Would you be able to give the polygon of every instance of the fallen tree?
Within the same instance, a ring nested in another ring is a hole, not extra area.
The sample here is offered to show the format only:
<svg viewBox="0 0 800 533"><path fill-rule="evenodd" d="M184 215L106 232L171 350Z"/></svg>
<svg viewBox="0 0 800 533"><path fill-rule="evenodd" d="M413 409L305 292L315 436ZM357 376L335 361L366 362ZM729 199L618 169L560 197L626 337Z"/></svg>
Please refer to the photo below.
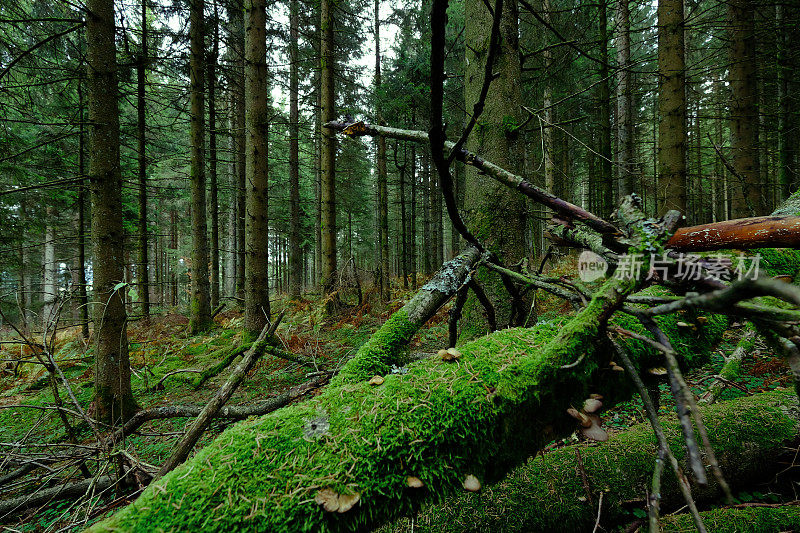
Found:
<svg viewBox="0 0 800 533"><path fill-rule="evenodd" d="M402 519L381 531L408 531L412 519L415 531L459 532L470 531L590 531L600 514L600 524L607 529L629 522L634 509L646 510L646 495L652 476L652 468L657 456L656 441L649 424L642 424L627 431L614 435L608 442L592 446L581 445L564 447L532 458L524 465L516 469L501 482L479 493L462 493L439 504L426 506L412 518ZM768 480L780 468L779 459L787 453L787 445L795 445L800 436L800 415L797 396L789 389L740 398L704 408L703 417L726 478L733 487L747 487L750 483ZM663 506L675 510L684 503L674 475L665 475L661 488ZM662 417L662 426L673 449L681 450L682 436L679 424L674 416ZM724 495L718 484L712 479L707 487L695 490L694 497L699 502L718 501ZM695 530L690 516L684 516L680 522Z"/></svg>
<svg viewBox="0 0 800 533"><path fill-rule="evenodd" d="M572 433L575 423L565 414L570 405L580 405L591 393L602 392L608 405L630 396L633 386L611 364L611 352L600 340L609 319L643 334L644 328L627 317L611 318L642 282L635 278L612 278L602 285L578 314L525 329L502 330L460 347L460 356L448 362L438 358L420 361L392 374L389 369L424 319L409 305L431 300L431 294L416 297L384 324L321 394L307 402L232 427L192 459L149 487L135 503L93 529L97 531L171 529L177 524L186 529L238 529L282 531L356 530L373 526L415 510L422 503L478 484L499 480L513 467L556 437ZM723 317L708 315L691 330L677 324L691 319L684 312L657 318L661 327L670 334L685 364L697 365L728 324ZM658 249L670 236L670 225L658 225L639 216L637 228L646 222L648 229L631 232L635 247ZM635 366L643 371L661 359L657 351L639 339L621 340ZM225 508L217 516L208 510ZM428 293L440 292L427 286Z"/></svg>
<svg viewBox="0 0 800 533"><path fill-rule="evenodd" d="M800 530L800 506L798 501L791 505L746 505L718 509L701 513L704 522L716 533L739 533L748 532L759 533L790 532ZM677 533L696 531L690 519L685 515L666 516L662 521L662 531Z"/></svg>

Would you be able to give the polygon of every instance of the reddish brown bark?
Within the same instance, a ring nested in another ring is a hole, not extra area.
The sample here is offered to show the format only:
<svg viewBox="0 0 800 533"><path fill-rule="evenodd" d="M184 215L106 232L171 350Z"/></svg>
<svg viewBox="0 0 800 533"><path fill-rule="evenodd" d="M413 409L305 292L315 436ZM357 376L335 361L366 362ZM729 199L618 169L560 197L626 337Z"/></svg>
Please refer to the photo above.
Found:
<svg viewBox="0 0 800 533"><path fill-rule="evenodd" d="M706 251L730 248L747 249L764 247L779 248L800 248L800 217L765 216L761 217L738 219L678 229L668 242L666 247L681 251Z"/></svg>

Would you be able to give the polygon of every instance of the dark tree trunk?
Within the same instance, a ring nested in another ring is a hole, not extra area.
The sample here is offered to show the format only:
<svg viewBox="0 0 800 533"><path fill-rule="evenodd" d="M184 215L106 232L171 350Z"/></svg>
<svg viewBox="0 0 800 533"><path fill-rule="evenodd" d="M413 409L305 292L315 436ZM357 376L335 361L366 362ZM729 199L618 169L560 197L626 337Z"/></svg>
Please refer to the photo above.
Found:
<svg viewBox="0 0 800 533"><path fill-rule="evenodd" d="M731 178L737 183L732 190L732 216L736 218L758 215L765 212L764 197L760 192L759 130L758 85L756 59L756 42L754 18L755 5L749 0L729 0L728 5L729 22L731 30L729 81L731 92L730 108L731 124L731 143L733 166L737 174Z"/></svg>
<svg viewBox="0 0 800 533"><path fill-rule="evenodd" d="M208 58L208 104L209 134L209 176L210 180L209 215L211 224L210 263L211 270L210 275L210 306L212 310L219 306L220 293L219 220L218 187L217 119L216 104L216 87L217 65L219 50L219 18L217 2L214 0L214 15L213 24L214 30L212 50Z"/></svg>
<svg viewBox="0 0 800 533"><path fill-rule="evenodd" d="M247 197L245 248L245 309L244 328L254 334L258 334L267 323L270 317L269 286L269 238L268 215L269 129L268 72L266 60L266 0L250 0L245 7L245 88L246 130L245 136Z"/></svg>
<svg viewBox="0 0 800 533"><path fill-rule="evenodd" d="M337 266L335 179L336 137L332 130L320 127L321 155L320 161L321 173L321 225L322 275L324 289L327 294L333 291ZM335 59L334 42L334 7L331 0L321 0L320 9L321 54L321 83L320 87L321 107L321 125L335 119L335 97L334 74Z"/></svg>
<svg viewBox="0 0 800 533"><path fill-rule="evenodd" d="M91 187L92 213L93 269L95 341L95 418L111 421L129 418L137 408L131 389L125 306L118 286L124 275L123 253L124 233L122 214L122 183L120 159L118 93L115 36L114 0L87 0L87 50L90 136L89 141L89 175Z"/></svg>
<svg viewBox="0 0 800 533"><path fill-rule="evenodd" d="M148 35L147 0L142 0L141 13L141 35L140 56L137 63L137 131L138 153L138 215L137 226L139 255L137 269L138 286L141 300L141 312L146 321L149 317L150 313L148 240L147 220L148 216L147 193L147 165L146 142L146 106L145 93L146 69L149 58L148 49Z"/></svg>
<svg viewBox="0 0 800 533"><path fill-rule="evenodd" d="M191 184L192 254L191 277L190 316L189 330L193 334L206 330L211 325L210 288L208 272L209 252L206 219L205 138L204 63L204 0L192 0L190 14L190 92L191 152L190 174Z"/></svg>
<svg viewBox="0 0 800 533"><path fill-rule="evenodd" d="M300 201L299 178L300 172L299 149L299 115L298 106L299 92L298 69L299 54L298 50L299 30L299 0L290 0L290 38L289 49L290 71L290 98L289 121L290 142L289 151L290 209L290 249L289 296L293 299L299 299L301 294L302 279L301 252Z"/></svg>
<svg viewBox="0 0 800 533"><path fill-rule="evenodd" d="M659 166L657 182L658 199L657 204L658 213L663 214L672 209L685 213L687 204L686 177L686 115L683 0L659 0L658 5L659 122L658 157Z"/></svg>

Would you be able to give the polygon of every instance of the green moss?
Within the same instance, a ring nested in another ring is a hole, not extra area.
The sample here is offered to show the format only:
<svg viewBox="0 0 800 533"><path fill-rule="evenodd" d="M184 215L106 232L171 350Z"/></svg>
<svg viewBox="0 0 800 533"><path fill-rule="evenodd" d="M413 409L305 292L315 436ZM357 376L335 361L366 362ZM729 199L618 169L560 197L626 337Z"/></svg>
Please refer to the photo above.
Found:
<svg viewBox="0 0 800 533"><path fill-rule="evenodd" d="M334 380L334 384L338 384L368 379L376 374L383 375L389 372L392 363L396 362L401 352L406 349L408 343L419 328L421 324L410 320L406 312L402 309L389 318L377 332L360 348L356 354L341 370L339 374Z"/></svg>
<svg viewBox="0 0 800 533"><path fill-rule="evenodd" d="M233 426L181 467L148 488L136 502L94 530L156 531L160 529L284 531L354 530L382 522L416 509L423 501L440 498L455 491L468 473L484 481L495 481L556 436L571 431L573 424L564 412L568 406L582 401L591 392L609 390L609 403L630 393L619 373L608 369L609 352L596 342L597 330L613 303L633 288L632 281L609 280L579 315L530 328L505 329L462 346L462 357L454 364L431 358L410 366L407 373L386 375L384 384L374 388L366 382L374 373L387 374L389 364L418 327L402 311L394 315L345 367L324 393L306 402ZM341 493L355 491L361 495L358 509L344 514L326 513L313 501L317 491L328 486ZM633 360L640 363L651 356L651 350L627 346ZM406 476L417 476L426 486L415 492L405 486ZM572 369L561 369L586 350L587 357Z"/></svg>
<svg viewBox="0 0 800 533"><path fill-rule="evenodd" d="M708 530L717 533L773 533L779 531L800 531L800 506L785 506L776 508L758 507L731 509L719 509L700 513ZM662 531L669 532L693 532L697 531L690 515L682 514L662 518Z"/></svg>
<svg viewBox="0 0 800 533"><path fill-rule="evenodd" d="M650 483L656 454L656 442L649 424L642 424L626 432L615 435L607 442L600 445L584 445L561 448L529 460L499 483L476 494L462 493L439 504L425 506L414 518L415 531L459 532L468 531L590 531L596 517L598 492L604 492L602 524L606 526L626 519L632 508L644 509L644 495ZM746 397L703 409L703 415L715 450L728 480L735 487L766 476L777 468L773 460L787 441L797 436L797 420L789 410L796 408L797 400L793 393L783 390ZM681 505L682 501L674 476L668 470L663 477L662 504L666 509ZM673 449L680 454L683 449L681 429L674 416L662 417L662 424ZM707 501L720 495L719 487L713 484L707 489L694 489L698 501ZM381 529L383 531L409 531L408 518ZM577 454L580 454L589 487L589 495L578 472Z"/></svg>

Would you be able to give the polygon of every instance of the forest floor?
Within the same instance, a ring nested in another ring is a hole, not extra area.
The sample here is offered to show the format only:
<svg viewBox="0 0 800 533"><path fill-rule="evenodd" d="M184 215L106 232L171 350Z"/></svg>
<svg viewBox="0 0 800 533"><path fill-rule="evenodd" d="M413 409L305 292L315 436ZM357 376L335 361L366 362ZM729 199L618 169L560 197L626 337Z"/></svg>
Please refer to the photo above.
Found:
<svg viewBox="0 0 800 533"><path fill-rule="evenodd" d="M197 390L191 384L198 374L191 372L174 373L163 381L163 390L155 387L167 373L182 369L202 371L219 362L215 355L221 347L238 345L242 340L241 317L238 311L230 310L216 316L214 328L205 335L187 336L187 317L173 312L154 317L147 323L133 320L129 326L133 394L142 408L179 404L203 405L225 380L232 366L207 382ZM376 298L367 297L365 305L323 320L323 304L317 298L298 302L276 301L273 309L286 309L287 313L277 333L287 351L307 356L322 370L335 370L357 350L382 323L411 295L410 291L395 288L392 302L375 304ZM62 421L52 409L54 400L47 372L38 364L24 363L16 375L7 370L0 374L0 449L8 451L8 459L29 452L70 450ZM313 369L267 355L259 362L228 403L245 404L266 399L307 381ZM91 346L85 346L76 327L58 333L55 357L83 408L89 409L93 391L93 360ZM168 458L177 440L191 419L174 418L146 423L135 435L125 437L125 450L140 462L159 466ZM757 345L756 350L744 361L742 377L722 394L721 400L790 385L791 377L782 360L772 355L765 347ZM0 521L1 531L55 531L76 526L77 511L71 501L58 501ZM434 354L447 343L447 309L446 305L415 337L410 347L412 355ZM697 394L702 393L736 345L739 328L733 327L713 354L710 363L688 375L688 381ZM646 421L641 402L638 398L603 413L603 422L612 435ZM47 477L62 478L64 473L57 470L0 485L0 500L30 492L38 486L53 482ZM112 502L97 502L88 523L107 515L126 501L111 497ZM540 319L566 311L554 300L543 298L537 304ZM215 437L232 421L213 423L198 445L198 449ZM0 344L0 354L10 356L26 355L27 347L15 344ZM73 419L79 441L94 442L89 426ZM662 384L661 412L666 413L673 409L667 386ZM741 502L767 497L761 492L737 494ZM578 436L551 444L550 449L578 442ZM0 455L0 479L8 471L2 451ZM2 330L0 337L13 338L12 331ZM80 524L87 525L85 511Z"/></svg>

